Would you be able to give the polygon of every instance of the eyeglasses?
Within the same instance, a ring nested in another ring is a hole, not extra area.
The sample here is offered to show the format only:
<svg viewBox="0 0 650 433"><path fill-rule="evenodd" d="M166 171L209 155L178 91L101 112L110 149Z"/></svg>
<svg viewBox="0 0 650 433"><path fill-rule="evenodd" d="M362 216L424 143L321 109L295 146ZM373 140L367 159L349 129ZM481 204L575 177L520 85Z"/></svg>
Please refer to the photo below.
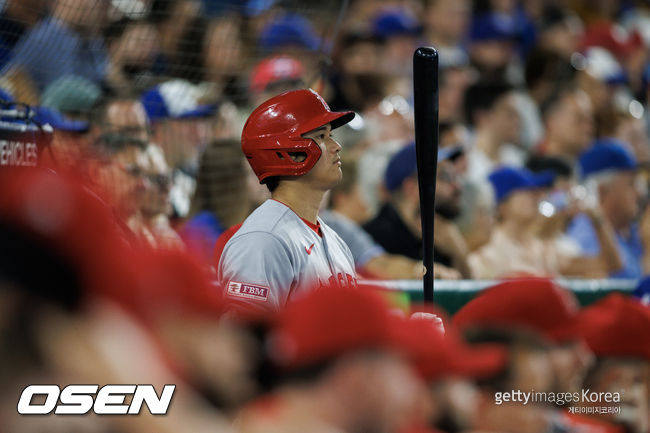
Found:
<svg viewBox="0 0 650 433"><path fill-rule="evenodd" d="M140 167L134 164L121 164L119 165L122 170L135 178L141 178L146 179L150 182L156 186L161 189L166 189L170 187L172 183L172 178L170 174L160 174L148 173Z"/></svg>

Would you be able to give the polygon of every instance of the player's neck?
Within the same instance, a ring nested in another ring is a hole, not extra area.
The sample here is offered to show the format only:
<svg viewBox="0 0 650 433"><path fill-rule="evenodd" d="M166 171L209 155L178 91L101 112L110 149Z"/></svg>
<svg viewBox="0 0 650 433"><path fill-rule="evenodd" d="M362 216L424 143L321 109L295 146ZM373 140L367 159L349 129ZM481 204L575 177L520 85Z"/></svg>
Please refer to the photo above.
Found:
<svg viewBox="0 0 650 433"><path fill-rule="evenodd" d="M272 198L283 203L292 209L300 217L315 224L317 223L318 213L324 192L320 193L298 183L290 183L292 184L281 183L273 193Z"/></svg>

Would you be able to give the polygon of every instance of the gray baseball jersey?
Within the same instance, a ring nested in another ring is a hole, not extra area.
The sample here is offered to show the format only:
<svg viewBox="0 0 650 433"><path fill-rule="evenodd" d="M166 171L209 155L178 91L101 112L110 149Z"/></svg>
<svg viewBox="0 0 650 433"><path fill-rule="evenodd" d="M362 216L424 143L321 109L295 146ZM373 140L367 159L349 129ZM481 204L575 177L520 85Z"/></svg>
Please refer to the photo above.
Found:
<svg viewBox="0 0 650 433"><path fill-rule="evenodd" d="M277 201L270 199L257 208L244 222L241 227L226 244L220 259L217 271L218 281L229 299L248 308L260 310L278 310L291 301L313 289L326 285L336 285L346 287L356 287L356 278L354 262L350 250L340 237L319 218L320 236L287 206Z"/></svg>

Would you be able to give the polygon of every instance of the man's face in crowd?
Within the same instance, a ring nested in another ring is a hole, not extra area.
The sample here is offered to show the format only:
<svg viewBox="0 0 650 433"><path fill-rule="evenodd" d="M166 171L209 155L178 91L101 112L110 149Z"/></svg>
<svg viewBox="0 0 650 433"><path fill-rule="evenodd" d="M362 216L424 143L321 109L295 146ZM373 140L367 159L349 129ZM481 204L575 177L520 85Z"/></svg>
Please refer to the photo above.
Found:
<svg viewBox="0 0 650 433"><path fill-rule="evenodd" d="M131 216L141 208L146 198L146 183L143 175L149 164L146 154L140 146L129 145L111 155L106 163L102 164L96 174L98 182L108 195L112 205L127 217Z"/></svg>
<svg viewBox="0 0 650 433"><path fill-rule="evenodd" d="M517 143L519 140L521 121L517 110L516 103L515 94L510 92L498 99L494 105L489 115L489 124L491 128L502 143Z"/></svg>
<svg viewBox="0 0 650 433"><path fill-rule="evenodd" d="M149 124L147 115L141 103L137 101L125 100L118 100L111 104L107 109L104 125L101 125L103 133L119 134L120 136L127 137L137 140L145 144L149 141Z"/></svg>
<svg viewBox="0 0 650 433"><path fill-rule="evenodd" d="M630 432L639 433L648 431L649 407L649 398L647 388L644 381L648 362L643 360L631 358L611 358L605 360L594 378L592 391L603 392L620 393L621 403L612 403L620 407L620 413L600 415L615 423L626 425ZM601 406L601 403L594 403Z"/></svg>
<svg viewBox="0 0 650 433"><path fill-rule="evenodd" d="M636 172L629 171L616 173L610 183L601 188L601 203L603 207L608 209L616 215L617 222L632 222L637 215L639 210L639 194L636 182L637 176Z"/></svg>
<svg viewBox="0 0 650 433"><path fill-rule="evenodd" d="M444 43L460 43L467 31L471 15L471 3L465 0L436 0L431 2L426 14L426 24L442 39Z"/></svg>
<svg viewBox="0 0 650 433"><path fill-rule="evenodd" d="M538 207L541 194L540 190L516 190L499 205L499 210L502 218L505 220L517 222L518 224L525 225L532 223L536 218L538 214Z"/></svg>
<svg viewBox="0 0 650 433"><path fill-rule="evenodd" d="M460 211L461 190L458 169L455 162L449 161L443 161L438 164L436 185L435 202L435 212L444 218L453 219L459 215Z"/></svg>
<svg viewBox="0 0 650 433"><path fill-rule="evenodd" d="M119 141L118 149L109 154L107 163L101 167L99 182L109 194L117 207L128 216L142 207L146 197L146 187L144 174L150 165L144 149L149 137L148 119L143 107L138 101L124 100L117 100L107 108L104 124L100 126L102 136L111 136L110 140Z"/></svg>
<svg viewBox="0 0 650 433"><path fill-rule="evenodd" d="M593 355L587 346L581 341L572 341L559 345L552 346L549 351L549 356L555 379L555 388L556 392L579 392L588 369L593 362Z"/></svg>
<svg viewBox="0 0 650 433"><path fill-rule="evenodd" d="M564 153L577 156L585 150L593 138L594 132L594 120L592 106L588 96L582 92L574 92L564 97L557 108L549 115L547 127L548 127L550 138L559 142L563 147Z"/></svg>
<svg viewBox="0 0 650 433"><path fill-rule="evenodd" d="M348 410L355 415L356 432L369 432L373 431L383 433L398 431L410 421L414 406L419 393L424 391L422 382L418 379L409 365L399 356L385 352L360 355L360 358L353 360L353 364L341 370L343 374L337 375L337 380L346 380L345 389L354 400Z"/></svg>

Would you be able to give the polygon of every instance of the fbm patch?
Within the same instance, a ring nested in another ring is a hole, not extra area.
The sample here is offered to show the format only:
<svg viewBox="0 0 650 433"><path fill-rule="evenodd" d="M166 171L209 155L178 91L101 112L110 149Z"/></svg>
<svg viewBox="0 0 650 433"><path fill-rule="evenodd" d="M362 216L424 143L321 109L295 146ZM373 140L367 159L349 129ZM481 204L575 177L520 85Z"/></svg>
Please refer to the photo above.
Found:
<svg viewBox="0 0 650 433"><path fill-rule="evenodd" d="M228 284L227 294L234 297L238 297L263 301L267 301L269 292L269 288L264 286L255 285L233 281L230 281Z"/></svg>

